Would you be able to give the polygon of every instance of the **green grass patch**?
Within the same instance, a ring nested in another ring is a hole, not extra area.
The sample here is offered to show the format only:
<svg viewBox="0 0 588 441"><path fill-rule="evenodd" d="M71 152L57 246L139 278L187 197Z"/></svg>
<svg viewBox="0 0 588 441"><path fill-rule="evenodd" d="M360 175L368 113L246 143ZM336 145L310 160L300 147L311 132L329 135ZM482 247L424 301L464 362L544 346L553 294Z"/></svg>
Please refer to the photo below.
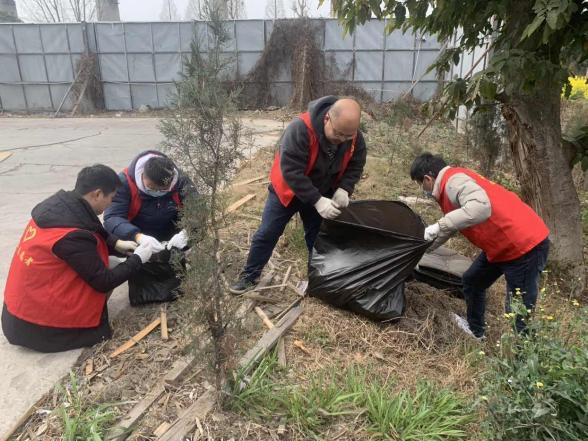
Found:
<svg viewBox="0 0 588 441"><path fill-rule="evenodd" d="M368 369L352 366L336 372L332 370L320 372L312 377L307 383L291 385L277 368L276 355L272 354L265 358L247 381L241 380L231 402L233 409L247 416L267 421L278 419L284 420L308 437L322 440L321 433L332 423L347 418L355 424L361 424L376 439L413 441L462 439L466 437L466 428L475 418L464 397L449 390L438 388L427 382L419 383L414 390L398 390L393 383L385 383L369 374Z"/></svg>

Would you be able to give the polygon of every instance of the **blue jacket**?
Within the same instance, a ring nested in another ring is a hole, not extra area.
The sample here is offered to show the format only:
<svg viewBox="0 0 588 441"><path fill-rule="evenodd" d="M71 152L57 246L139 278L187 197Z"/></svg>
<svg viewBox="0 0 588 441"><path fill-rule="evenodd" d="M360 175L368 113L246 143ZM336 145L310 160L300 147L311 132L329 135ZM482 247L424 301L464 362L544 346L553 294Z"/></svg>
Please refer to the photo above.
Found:
<svg viewBox="0 0 588 441"><path fill-rule="evenodd" d="M135 235L140 232L156 238L161 241L167 241L180 230L176 224L178 220L179 208L172 198L173 191L178 191L182 201L190 194L196 194L195 187L187 176L177 168L179 174L177 183L173 189L165 195L160 197L153 197L139 191L142 204L140 210L135 218L129 221L128 216L131 199L131 194L128 182L124 173L119 174L122 185L119 187L111 205L104 213L104 227L110 233L124 240L134 240ZM164 156L161 152L150 150L141 153L132 161L128 168L130 179L135 180L135 171L137 160L145 155L154 153Z"/></svg>

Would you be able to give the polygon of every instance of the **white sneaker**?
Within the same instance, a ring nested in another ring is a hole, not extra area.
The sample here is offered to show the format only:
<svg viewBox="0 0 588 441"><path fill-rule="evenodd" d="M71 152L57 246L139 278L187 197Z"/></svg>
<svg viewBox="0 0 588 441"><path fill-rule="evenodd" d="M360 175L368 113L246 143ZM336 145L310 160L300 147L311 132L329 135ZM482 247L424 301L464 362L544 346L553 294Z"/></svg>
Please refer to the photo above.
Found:
<svg viewBox="0 0 588 441"><path fill-rule="evenodd" d="M456 325L463 331L468 335L473 338L478 339L473 333L470 329L467 320L460 316L452 312L451 316Z"/></svg>

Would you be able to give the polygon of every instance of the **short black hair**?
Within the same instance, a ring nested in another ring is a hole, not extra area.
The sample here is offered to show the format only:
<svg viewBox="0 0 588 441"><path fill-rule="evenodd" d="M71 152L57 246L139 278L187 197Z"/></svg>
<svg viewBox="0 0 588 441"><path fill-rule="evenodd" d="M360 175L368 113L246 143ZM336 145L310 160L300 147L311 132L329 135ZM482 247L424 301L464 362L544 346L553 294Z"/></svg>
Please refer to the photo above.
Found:
<svg viewBox="0 0 588 441"><path fill-rule="evenodd" d="M104 194L110 194L116 190L121 184L120 178L112 168L102 164L96 164L91 166L83 168L78 174L74 190L80 195L84 195L100 188Z"/></svg>
<svg viewBox="0 0 588 441"><path fill-rule="evenodd" d="M428 152L427 152L418 156L411 165L410 174L411 179L420 183L423 182L425 176L429 176L436 178L441 170L447 166L447 165L441 155L434 155Z"/></svg>
<svg viewBox="0 0 588 441"><path fill-rule="evenodd" d="M144 174L158 186L169 186L174 178L175 166L172 160L164 156L154 156L147 160L144 167Z"/></svg>

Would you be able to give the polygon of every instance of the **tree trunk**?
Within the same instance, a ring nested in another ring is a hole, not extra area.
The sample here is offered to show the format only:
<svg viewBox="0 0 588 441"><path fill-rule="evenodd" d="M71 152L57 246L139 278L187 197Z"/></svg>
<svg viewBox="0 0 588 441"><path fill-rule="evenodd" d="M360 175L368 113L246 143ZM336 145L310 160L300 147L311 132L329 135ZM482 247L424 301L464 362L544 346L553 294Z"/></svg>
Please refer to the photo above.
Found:
<svg viewBox="0 0 588 441"><path fill-rule="evenodd" d="M543 218L550 230L551 247L549 259L563 269L569 270L574 277L573 287L583 289L584 279L582 229L579 198L573 183L571 169L562 149L560 115L560 99L558 85L547 84L538 95L520 95L511 97L502 107L502 112L507 123L509 140L515 169L521 186L522 198Z"/></svg>

